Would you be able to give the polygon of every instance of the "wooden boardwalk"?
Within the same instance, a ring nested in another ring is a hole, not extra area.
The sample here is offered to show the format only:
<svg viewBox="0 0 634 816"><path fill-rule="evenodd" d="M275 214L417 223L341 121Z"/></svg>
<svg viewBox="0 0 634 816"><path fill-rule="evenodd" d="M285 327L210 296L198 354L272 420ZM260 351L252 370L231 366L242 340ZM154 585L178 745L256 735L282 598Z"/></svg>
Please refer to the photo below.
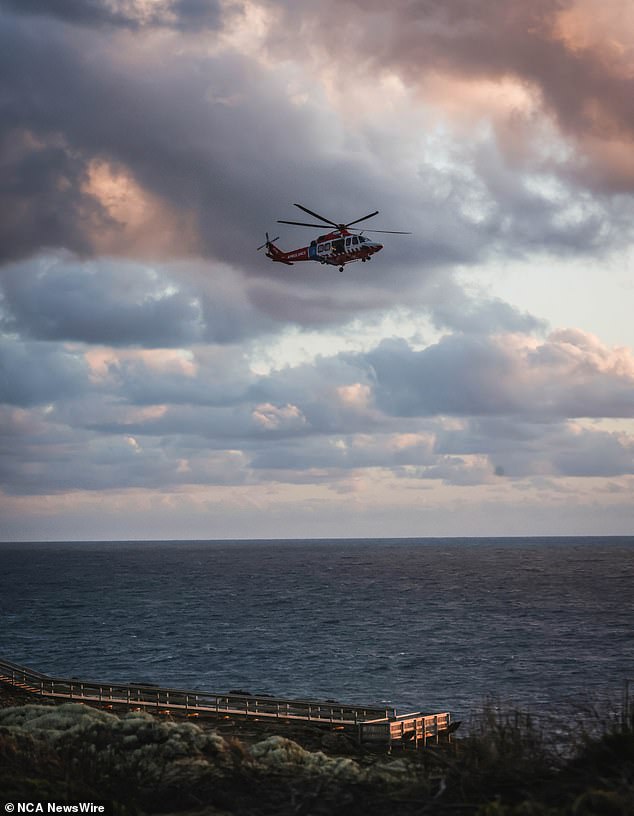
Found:
<svg viewBox="0 0 634 816"><path fill-rule="evenodd" d="M382 707L345 705L329 701L296 700L269 696L234 693L220 694L196 690L185 690L142 684L113 684L69 678L56 678L0 658L0 681L39 697L61 702L75 701L119 710L146 711L157 714L191 717L234 718L247 718L264 721L284 720L301 722L353 731L361 744L425 746L429 740L438 742L442 735L449 734L451 729L449 713L424 714L420 712L398 715L395 709Z"/></svg>

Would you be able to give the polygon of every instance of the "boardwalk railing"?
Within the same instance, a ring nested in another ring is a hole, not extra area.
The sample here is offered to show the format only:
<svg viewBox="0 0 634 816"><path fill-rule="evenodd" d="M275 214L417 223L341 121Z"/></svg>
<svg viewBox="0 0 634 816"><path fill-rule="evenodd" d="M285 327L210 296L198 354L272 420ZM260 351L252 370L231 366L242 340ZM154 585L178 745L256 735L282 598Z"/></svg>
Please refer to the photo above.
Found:
<svg viewBox="0 0 634 816"><path fill-rule="evenodd" d="M362 720L393 717L396 713L394 709L382 707L341 705L337 703L300 700L292 700L264 695L225 693L221 694L196 690L186 690L142 684L122 684L104 683L73 678L56 678L4 660L0 660L0 679L44 697L115 704L147 709L184 711L188 713L209 713L284 718L298 718L308 720L323 720L329 722L356 723Z"/></svg>
<svg viewBox="0 0 634 816"><path fill-rule="evenodd" d="M440 735L449 733L451 724L449 713L431 714L426 715L420 712L416 712L380 720L360 722L360 739L363 743L400 744L410 743L413 747L426 746L429 740L439 743Z"/></svg>
<svg viewBox="0 0 634 816"><path fill-rule="evenodd" d="M192 717L204 716L299 720L319 724L356 728L360 741L386 744L411 742L417 746L431 738L438 740L439 733L449 730L450 718L448 713L427 715L419 713L398 716L394 708L346 705L328 701L296 700L269 696L233 693L221 694L196 690L186 690L143 684L104 683L73 678L59 678L50 676L0 658L0 680L35 695L57 701L79 701L113 708L119 707L165 714L179 714Z"/></svg>

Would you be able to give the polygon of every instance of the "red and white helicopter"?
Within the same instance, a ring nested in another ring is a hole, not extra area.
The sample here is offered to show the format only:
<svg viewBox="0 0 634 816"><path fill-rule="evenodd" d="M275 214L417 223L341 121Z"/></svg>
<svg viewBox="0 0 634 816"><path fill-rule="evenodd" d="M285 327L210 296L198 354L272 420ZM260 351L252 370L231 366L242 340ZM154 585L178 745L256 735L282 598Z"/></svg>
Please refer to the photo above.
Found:
<svg viewBox="0 0 634 816"><path fill-rule="evenodd" d="M278 248L274 243L279 237L270 240L267 232L265 243L257 248L260 250L266 247L266 256L274 261L290 265L300 261L314 261L339 267L339 271L343 271L345 264L355 261L369 262L370 258L383 248L382 244L372 241L363 235L363 232L399 234L412 234L408 232L388 230L350 230L350 226L378 215L378 210L346 224L334 222L299 204L293 205L323 222L323 224L312 224L301 222L278 220L279 223L323 229L327 225L332 225L335 229L318 237L307 246L286 252Z"/></svg>

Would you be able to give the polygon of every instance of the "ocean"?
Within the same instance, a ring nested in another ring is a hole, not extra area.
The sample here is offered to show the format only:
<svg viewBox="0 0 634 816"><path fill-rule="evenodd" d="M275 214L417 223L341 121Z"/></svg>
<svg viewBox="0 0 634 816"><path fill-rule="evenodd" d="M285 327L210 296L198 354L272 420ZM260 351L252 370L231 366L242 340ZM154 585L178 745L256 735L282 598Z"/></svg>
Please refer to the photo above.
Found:
<svg viewBox="0 0 634 816"><path fill-rule="evenodd" d="M634 537L576 538L414 539L23 543L0 543L0 656L53 675L117 682L150 682L173 687L223 692L239 690L307 699L330 699L353 704L391 704L400 711L449 711L460 720L491 701L525 709L555 711L565 705L619 706L626 678L634 678Z"/></svg>

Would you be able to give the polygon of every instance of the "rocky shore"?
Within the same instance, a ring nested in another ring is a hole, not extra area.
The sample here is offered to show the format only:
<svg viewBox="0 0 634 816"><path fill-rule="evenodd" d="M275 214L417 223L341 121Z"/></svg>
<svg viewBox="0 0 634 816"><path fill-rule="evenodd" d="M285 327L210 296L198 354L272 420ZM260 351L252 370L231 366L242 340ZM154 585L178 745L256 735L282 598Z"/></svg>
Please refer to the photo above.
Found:
<svg viewBox="0 0 634 816"><path fill-rule="evenodd" d="M108 800L118 814L206 814L210 816L268 816L344 814L375 816L475 812L486 816L542 816L604 814L634 816L634 741L631 729L608 730L598 737L584 739L564 758L525 717L497 716L480 733L458 741L452 749L405 752L389 756L362 751L349 738L314 729L255 723L232 724L173 721L143 713L116 714L73 703L56 706L33 704L31 696L3 686L0 690L0 790L5 801Z"/></svg>

